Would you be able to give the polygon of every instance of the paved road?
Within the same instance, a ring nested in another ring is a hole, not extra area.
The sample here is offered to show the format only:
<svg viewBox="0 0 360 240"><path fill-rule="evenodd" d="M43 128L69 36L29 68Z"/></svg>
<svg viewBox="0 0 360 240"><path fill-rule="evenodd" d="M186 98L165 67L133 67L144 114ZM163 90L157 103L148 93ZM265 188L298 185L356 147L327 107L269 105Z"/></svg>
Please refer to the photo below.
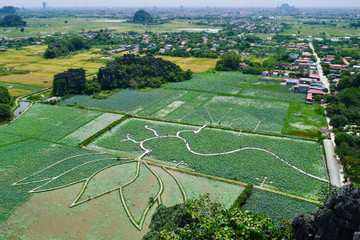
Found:
<svg viewBox="0 0 360 240"><path fill-rule="evenodd" d="M343 184L344 177L340 170L341 170L341 166L338 162L335 155L333 142L330 140L326 139L325 141L324 139L324 146L326 155L328 170L329 171L330 183L340 188Z"/></svg>

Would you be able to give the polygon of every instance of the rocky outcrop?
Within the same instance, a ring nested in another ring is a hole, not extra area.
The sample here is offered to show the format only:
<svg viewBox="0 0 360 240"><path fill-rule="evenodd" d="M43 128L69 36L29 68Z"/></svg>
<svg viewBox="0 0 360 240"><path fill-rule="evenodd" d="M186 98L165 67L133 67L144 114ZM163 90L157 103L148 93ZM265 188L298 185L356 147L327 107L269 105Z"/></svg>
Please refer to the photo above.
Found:
<svg viewBox="0 0 360 240"><path fill-rule="evenodd" d="M300 215L294 218L292 225L297 239L302 240L360 240L360 189L356 189L353 185L348 185L341 189L336 197L330 197L326 202L322 210L315 212L310 216L304 215Z"/></svg>

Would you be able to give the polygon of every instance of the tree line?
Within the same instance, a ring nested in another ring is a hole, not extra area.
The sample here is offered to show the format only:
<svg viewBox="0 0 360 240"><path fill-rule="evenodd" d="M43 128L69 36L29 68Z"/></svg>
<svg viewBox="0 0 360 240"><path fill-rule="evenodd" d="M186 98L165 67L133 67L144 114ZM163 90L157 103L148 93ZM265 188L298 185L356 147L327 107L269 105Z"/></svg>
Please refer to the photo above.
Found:
<svg viewBox="0 0 360 240"><path fill-rule="evenodd" d="M51 39L47 49L44 54L44 58L48 58L49 59L67 55L78 50L89 49L91 48L91 44L87 41L86 42L83 38L76 36L72 36L74 37L67 37L56 39Z"/></svg>
<svg viewBox="0 0 360 240"><path fill-rule="evenodd" d="M352 182L359 185L360 183L360 136L358 135L360 123L360 74L352 74L349 72L344 72L342 77L337 86L338 94L336 95L327 95L324 100L328 103L326 110L331 119L331 125L334 127L336 135L335 141L337 146L336 151L346 169L346 177L349 177Z"/></svg>

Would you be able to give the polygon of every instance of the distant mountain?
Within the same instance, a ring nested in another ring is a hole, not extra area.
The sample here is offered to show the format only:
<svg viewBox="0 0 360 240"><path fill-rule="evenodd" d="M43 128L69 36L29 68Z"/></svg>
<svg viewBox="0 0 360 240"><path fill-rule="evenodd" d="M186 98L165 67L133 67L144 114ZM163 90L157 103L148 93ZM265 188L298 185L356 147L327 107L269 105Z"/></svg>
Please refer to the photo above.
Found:
<svg viewBox="0 0 360 240"><path fill-rule="evenodd" d="M291 6L288 4L282 4L281 6L277 8L278 13L279 13L283 15L295 15L300 13L299 8L298 10L295 6Z"/></svg>
<svg viewBox="0 0 360 240"><path fill-rule="evenodd" d="M2 8L0 8L0 14L16 14L16 12L17 12L15 7L11 6L5 6Z"/></svg>

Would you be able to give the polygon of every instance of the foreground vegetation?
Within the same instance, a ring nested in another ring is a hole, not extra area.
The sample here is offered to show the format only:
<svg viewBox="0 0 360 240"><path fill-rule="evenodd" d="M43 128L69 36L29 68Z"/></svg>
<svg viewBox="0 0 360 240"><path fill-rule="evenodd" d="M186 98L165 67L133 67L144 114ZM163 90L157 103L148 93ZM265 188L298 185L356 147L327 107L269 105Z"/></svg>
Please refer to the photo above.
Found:
<svg viewBox="0 0 360 240"><path fill-rule="evenodd" d="M285 227L281 230L269 219L261 215L255 214L235 208L228 210L219 204L210 201L208 196L204 196L197 200L187 202L182 205L177 205L169 208L162 206L158 207L152 219L149 232L145 235L143 239L205 239L221 238L228 239L295 239L290 229Z"/></svg>

